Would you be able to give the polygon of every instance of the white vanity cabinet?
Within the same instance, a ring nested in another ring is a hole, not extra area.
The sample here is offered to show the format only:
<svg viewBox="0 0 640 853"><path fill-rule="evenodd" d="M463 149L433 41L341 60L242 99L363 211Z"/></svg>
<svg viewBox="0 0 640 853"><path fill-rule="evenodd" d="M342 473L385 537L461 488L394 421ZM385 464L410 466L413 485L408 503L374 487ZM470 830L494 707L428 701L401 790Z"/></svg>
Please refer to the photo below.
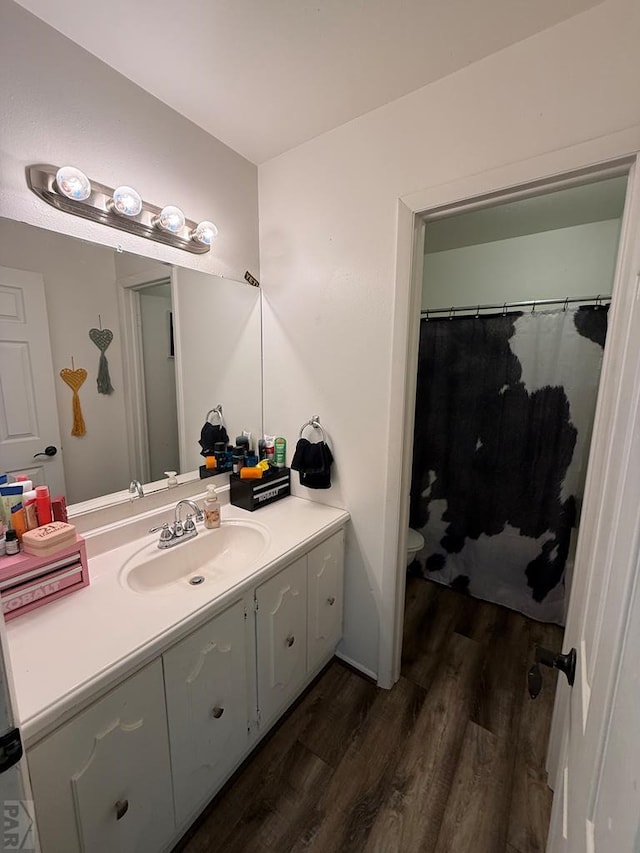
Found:
<svg viewBox="0 0 640 853"><path fill-rule="evenodd" d="M320 669L332 655L342 635L344 540L344 531L339 531L257 588L255 594L258 675L258 701L261 728L267 727L295 698L306 681Z"/></svg>
<svg viewBox="0 0 640 853"><path fill-rule="evenodd" d="M135 853L146 853L161 849L175 828L161 660L156 660L131 677L31 749L28 754L29 769L35 802L42 853Z"/></svg>
<svg viewBox="0 0 640 853"><path fill-rule="evenodd" d="M256 744L332 656L342 634L344 528L339 529L290 564L252 576L223 598L212 599L209 617L202 610L189 634L185 622L166 627L165 639L157 644L156 657L28 749L28 760L42 853L159 853L170 849Z"/></svg>
<svg viewBox="0 0 640 853"><path fill-rule="evenodd" d="M177 825L181 825L202 807L248 750L251 725L249 679L248 667L254 660L249 654L249 643L253 638L243 600L239 601L171 648L163 656L168 721Z"/></svg>

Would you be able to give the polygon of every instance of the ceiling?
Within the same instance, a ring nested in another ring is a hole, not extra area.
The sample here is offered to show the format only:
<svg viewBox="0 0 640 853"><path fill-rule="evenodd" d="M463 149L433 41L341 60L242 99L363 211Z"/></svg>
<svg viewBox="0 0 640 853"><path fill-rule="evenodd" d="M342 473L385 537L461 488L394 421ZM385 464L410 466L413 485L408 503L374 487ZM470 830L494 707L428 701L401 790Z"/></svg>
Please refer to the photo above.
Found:
<svg viewBox="0 0 640 853"><path fill-rule="evenodd" d="M19 0L21 5L147 91L255 163L261 163L297 145L591 7L602 0L437 0L180 0L108 0Z"/></svg>

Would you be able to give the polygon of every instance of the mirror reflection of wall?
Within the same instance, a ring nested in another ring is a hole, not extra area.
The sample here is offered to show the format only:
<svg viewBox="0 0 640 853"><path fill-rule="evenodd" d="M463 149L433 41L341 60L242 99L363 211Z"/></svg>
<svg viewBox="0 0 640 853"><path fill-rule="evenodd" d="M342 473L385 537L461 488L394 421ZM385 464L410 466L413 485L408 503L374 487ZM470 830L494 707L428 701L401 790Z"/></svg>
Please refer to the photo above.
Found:
<svg viewBox="0 0 640 853"><path fill-rule="evenodd" d="M23 277L34 281L45 323L40 339L45 357L12 338L23 336L22 320L7 324L13 361L2 358L0 408L0 468L10 473L27 472L35 482L49 482L73 504L126 489L133 478L146 482L163 479L165 471L191 472L202 461L197 443L207 410L222 403L230 436L248 428L258 434L262 428L260 292L242 283L168 265L9 220L0 220L0 298L23 299ZM59 376L61 368L70 367L87 369L87 378L79 392L87 435L72 438L72 393ZM101 325L114 333L106 353L114 393L100 395L96 383L100 354L88 331ZM18 372L34 377L33 406L24 392L20 398ZM33 459L34 454L51 443L59 446L57 457ZM18 456L16 434L32 437ZM39 415L38 404L50 395L49 414ZM180 340L186 346L185 358L180 357ZM3 325L0 346L6 347ZM176 357L171 352L172 331ZM55 465L61 477L54 477ZM22 399L18 407L11 401Z"/></svg>

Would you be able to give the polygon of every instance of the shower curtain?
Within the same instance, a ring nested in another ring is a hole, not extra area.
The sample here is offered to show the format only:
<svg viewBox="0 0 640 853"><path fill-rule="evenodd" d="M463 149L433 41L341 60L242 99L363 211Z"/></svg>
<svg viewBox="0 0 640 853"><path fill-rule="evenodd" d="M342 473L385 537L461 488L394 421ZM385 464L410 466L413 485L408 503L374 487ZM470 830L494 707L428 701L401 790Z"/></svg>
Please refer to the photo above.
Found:
<svg viewBox="0 0 640 853"><path fill-rule="evenodd" d="M606 306L582 306L578 308L423 320L421 324L415 420L410 524L424 535L425 545L411 570L462 591L510 607L538 620L564 623L564 575L572 528L576 525L584 484L607 322Z"/></svg>

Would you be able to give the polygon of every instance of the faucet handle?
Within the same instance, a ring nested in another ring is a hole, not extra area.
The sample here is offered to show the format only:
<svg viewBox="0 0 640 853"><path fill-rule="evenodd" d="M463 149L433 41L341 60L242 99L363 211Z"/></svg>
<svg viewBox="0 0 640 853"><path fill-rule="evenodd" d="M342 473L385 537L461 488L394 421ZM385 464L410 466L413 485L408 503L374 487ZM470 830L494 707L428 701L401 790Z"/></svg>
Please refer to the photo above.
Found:
<svg viewBox="0 0 640 853"><path fill-rule="evenodd" d="M192 514L187 514L184 525L184 533L190 533L196 530L196 526L194 522Z"/></svg>
<svg viewBox="0 0 640 853"><path fill-rule="evenodd" d="M161 525L153 527L149 530L149 533L154 533L160 531L160 541L168 541L172 538L172 534L167 521Z"/></svg>

